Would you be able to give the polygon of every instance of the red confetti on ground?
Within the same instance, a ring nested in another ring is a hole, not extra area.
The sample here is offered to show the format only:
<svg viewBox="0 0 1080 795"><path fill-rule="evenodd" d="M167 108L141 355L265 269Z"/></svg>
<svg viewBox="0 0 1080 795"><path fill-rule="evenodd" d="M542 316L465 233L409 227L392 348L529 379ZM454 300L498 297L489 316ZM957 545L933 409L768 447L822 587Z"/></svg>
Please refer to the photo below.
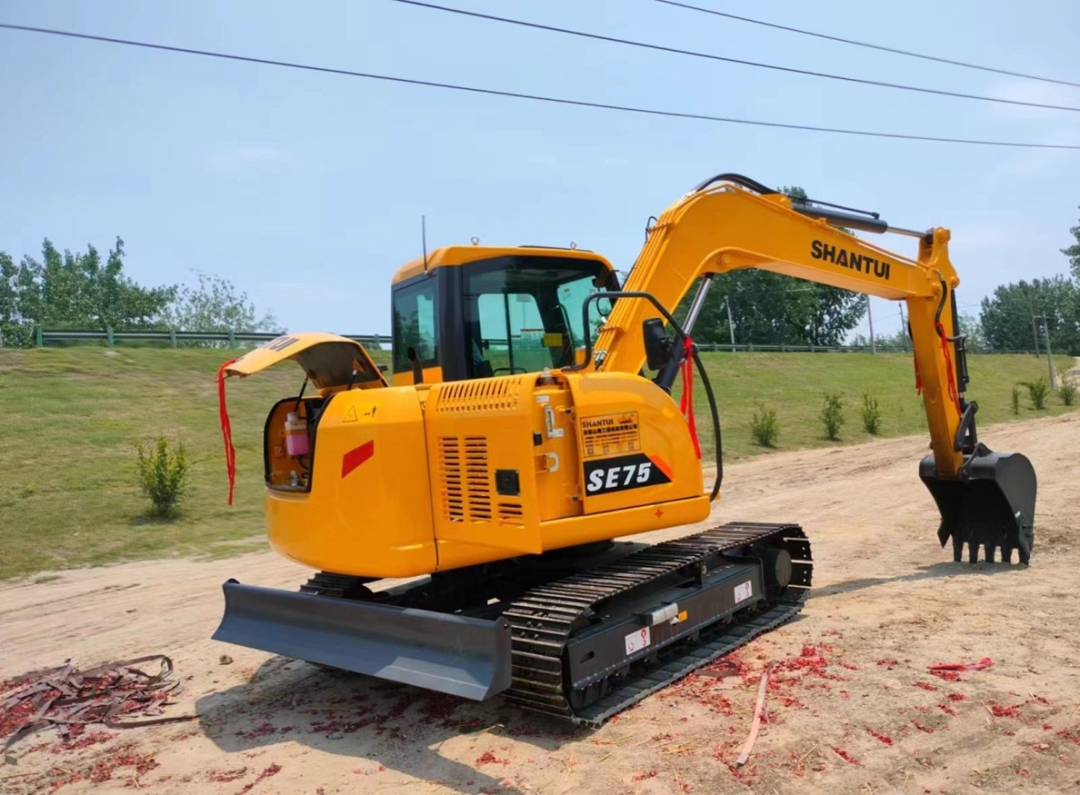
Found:
<svg viewBox="0 0 1080 795"><path fill-rule="evenodd" d="M232 770L224 770L218 771L212 770L207 773L207 780L211 782L226 783L237 780L247 774L249 768L245 767L239 768Z"/></svg>
<svg viewBox="0 0 1080 795"><path fill-rule="evenodd" d="M935 731L934 727L925 726L921 724L916 720L912 719L911 723L919 730L928 733L934 733Z"/></svg>
<svg viewBox="0 0 1080 795"><path fill-rule="evenodd" d="M898 664L897 660L893 659L880 659L877 661L877 665L887 667L891 669L897 666Z"/></svg>
<svg viewBox="0 0 1080 795"><path fill-rule="evenodd" d="M965 700L966 696L962 694L958 693L948 693L948 699L952 701L957 702Z"/></svg>
<svg viewBox="0 0 1080 795"><path fill-rule="evenodd" d="M159 766L158 762L154 759L152 754L137 754L128 750L116 751L94 764L89 770L89 780L95 784L103 783L112 779L114 773L121 768L130 767L135 769L132 779L142 775Z"/></svg>
<svg viewBox="0 0 1080 795"><path fill-rule="evenodd" d="M938 704L938 708L943 712L948 715L952 716L956 716L957 712L950 707L947 702L943 702Z"/></svg>
<svg viewBox="0 0 1080 795"><path fill-rule="evenodd" d="M850 755L845 749L835 746L830 746L831 749L842 759L851 764L860 764L857 759Z"/></svg>
<svg viewBox="0 0 1080 795"><path fill-rule="evenodd" d="M263 723L253 729L247 731L241 730L236 732L236 736L249 740L271 735L277 732L277 728L266 720Z"/></svg>
<svg viewBox="0 0 1080 795"><path fill-rule="evenodd" d="M991 712L994 717L1003 717L1014 718L1018 717L1019 710L1023 706L1022 704L1012 705L1007 707L991 702L989 706Z"/></svg>
<svg viewBox="0 0 1080 795"><path fill-rule="evenodd" d="M1070 729L1064 729L1056 733L1056 736L1071 742L1080 747L1080 727L1074 727Z"/></svg>
<svg viewBox="0 0 1080 795"><path fill-rule="evenodd" d="M976 663L941 663L930 666L928 666L928 670L932 671L976 671L985 670L993 666L992 658L985 657Z"/></svg>
<svg viewBox="0 0 1080 795"><path fill-rule="evenodd" d="M961 681L961 678L958 673L948 670L931 670L930 673L946 681L953 681L951 682Z"/></svg>
<svg viewBox="0 0 1080 795"><path fill-rule="evenodd" d="M632 782L637 782L657 776L657 770L654 769L639 773L633 774L631 778Z"/></svg>
<svg viewBox="0 0 1080 795"><path fill-rule="evenodd" d="M867 732L878 740L886 745L891 746L893 742L892 738L885 734L881 733L867 727Z"/></svg>
<svg viewBox="0 0 1080 795"><path fill-rule="evenodd" d="M930 683L921 681L914 682L914 687L918 687L928 691L938 691L939 687Z"/></svg>
<svg viewBox="0 0 1080 795"><path fill-rule="evenodd" d="M280 765L276 764L272 764L262 771L254 781L247 784L239 791L238 795L243 795L248 792L264 780L277 774L282 769Z"/></svg>
<svg viewBox="0 0 1080 795"><path fill-rule="evenodd" d="M510 761L497 758L494 753L490 751L485 751L476 761L476 766L482 766L486 764L499 764L508 765Z"/></svg>

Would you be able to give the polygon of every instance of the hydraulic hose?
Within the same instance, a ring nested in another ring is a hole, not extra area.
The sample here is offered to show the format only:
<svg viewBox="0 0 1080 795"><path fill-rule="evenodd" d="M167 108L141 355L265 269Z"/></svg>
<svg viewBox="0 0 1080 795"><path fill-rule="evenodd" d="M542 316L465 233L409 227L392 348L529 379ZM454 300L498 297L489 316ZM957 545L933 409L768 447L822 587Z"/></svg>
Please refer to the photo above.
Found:
<svg viewBox="0 0 1080 795"><path fill-rule="evenodd" d="M693 358L708 398L714 433L717 474L710 496L710 501L714 501L719 493L723 478L722 436L720 419L714 393L708 376L698 354L697 346L693 346L692 351Z"/></svg>

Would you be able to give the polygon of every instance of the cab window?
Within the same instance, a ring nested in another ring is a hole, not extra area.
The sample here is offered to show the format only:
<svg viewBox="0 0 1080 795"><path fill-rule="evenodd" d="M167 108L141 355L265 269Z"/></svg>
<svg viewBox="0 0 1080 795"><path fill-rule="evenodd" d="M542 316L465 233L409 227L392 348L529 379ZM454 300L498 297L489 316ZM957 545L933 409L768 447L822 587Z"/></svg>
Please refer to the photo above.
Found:
<svg viewBox="0 0 1080 795"><path fill-rule="evenodd" d="M542 371L545 366L554 369L574 364L576 351L584 347L586 333L595 336L595 326L587 330L582 327L582 301L590 294L614 285L614 277L601 261L574 258L508 256L468 264L462 267L465 313L467 377L473 378Z"/></svg>
<svg viewBox="0 0 1080 795"><path fill-rule="evenodd" d="M429 278L414 284L396 288L393 293L393 365L395 373L410 372L412 364L407 353L411 347L424 368L437 365L437 279Z"/></svg>

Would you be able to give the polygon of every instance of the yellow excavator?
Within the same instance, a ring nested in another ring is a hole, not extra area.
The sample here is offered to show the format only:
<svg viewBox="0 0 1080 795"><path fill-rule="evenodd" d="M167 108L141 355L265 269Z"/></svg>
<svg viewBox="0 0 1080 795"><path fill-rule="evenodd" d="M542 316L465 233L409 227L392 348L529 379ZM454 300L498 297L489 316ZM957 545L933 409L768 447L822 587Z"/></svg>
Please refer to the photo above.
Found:
<svg viewBox="0 0 1080 795"><path fill-rule="evenodd" d="M963 338L957 331L955 289L960 281L948 257L949 230L915 231L888 227L877 215L782 194L738 174L721 174L700 185L660 215L622 289L607 259L576 248L455 246L438 249L402 267L392 280L393 374L389 380L360 344L331 334L287 334L223 366L219 379L248 376L289 358L303 367L305 386L269 409L264 436L266 511L271 545L286 557L318 571L297 593L228 581L224 586L226 609L215 639L477 700L499 695L525 708L592 725L796 615L807 597L813 570L810 542L797 523L734 522L654 546L614 539L707 520L723 474L719 412L691 334L715 275L753 267L907 303L917 376L933 448L918 468L941 513L940 542L969 557L1028 563L1032 551L1036 477L1026 456L992 452L978 441ZM705 387L716 444L717 477L706 489L688 387L695 367ZM918 255L910 259L874 245L849 230L915 237ZM698 288L682 320L672 314L696 283ZM683 378L681 406L671 395Z"/></svg>

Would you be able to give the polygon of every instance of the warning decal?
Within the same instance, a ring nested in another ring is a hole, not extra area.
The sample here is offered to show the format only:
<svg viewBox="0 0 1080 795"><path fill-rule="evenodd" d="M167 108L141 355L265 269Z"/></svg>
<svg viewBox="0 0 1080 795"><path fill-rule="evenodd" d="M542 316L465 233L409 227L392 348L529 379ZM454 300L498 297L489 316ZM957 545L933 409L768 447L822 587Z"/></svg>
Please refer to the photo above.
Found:
<svg viewBox="0 0 1080 795"><path fill-rule="evenodd" d="M630 655L642 650L651 644L651 633L649 627L644 627L625 636L625 641L626 655Z"/></svg>
<svg viewBox="0 0 1080 795"><path fill-rule="evenodd" d="M621 453L635 452L641 450L640 433L637 412L625 412L616 414L582 417L580 422L585 458L592 458Z"/></svg>

